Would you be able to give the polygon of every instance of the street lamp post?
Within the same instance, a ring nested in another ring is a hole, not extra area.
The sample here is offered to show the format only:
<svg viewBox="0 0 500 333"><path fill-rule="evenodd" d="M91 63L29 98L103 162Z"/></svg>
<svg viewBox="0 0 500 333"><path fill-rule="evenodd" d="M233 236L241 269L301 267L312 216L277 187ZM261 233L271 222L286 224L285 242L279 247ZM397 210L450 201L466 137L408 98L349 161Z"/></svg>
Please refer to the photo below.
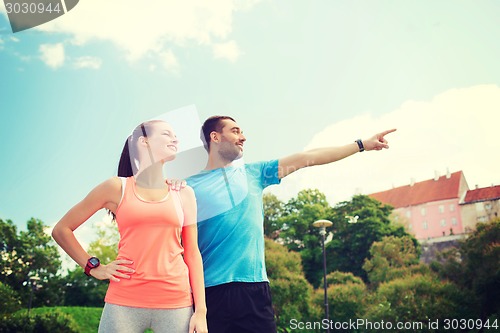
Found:
<svg viewBox="0 0 500 333"><path fill-rule="evenodd" d="M328 323L327 330L328 333L330 332L329 325L330 327L329 320L329 310L327 294L327 287L326 270L327 272L326 265L325 240L326 231L326 227L330 227L333 223L331 221L325 220L318 220L313 223L314 228L315 227L320 228L320 233L322 236L322 245L323 259L324 291L324 295L325 315L325 319L326 317Z"/></svg>
<svg viewBox="0 0 500 333"><path fill-rule="evenodd" d="M36 285L36 281L39 281L40 279L41 278L37 276L39 275L37 275L29 277L30 291L30 295L28 307L28 316L30 315L30 311L32 306L32 302L34 289Z"/></svg>

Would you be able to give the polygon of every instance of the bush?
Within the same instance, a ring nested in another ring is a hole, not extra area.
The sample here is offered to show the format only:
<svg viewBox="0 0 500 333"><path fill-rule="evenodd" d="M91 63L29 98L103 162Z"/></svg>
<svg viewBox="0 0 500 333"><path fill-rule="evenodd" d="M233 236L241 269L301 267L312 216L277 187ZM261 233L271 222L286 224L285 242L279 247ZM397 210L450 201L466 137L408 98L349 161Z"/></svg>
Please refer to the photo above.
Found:
<svg viewBox="0 0 500 333"><path fill-rule="evenodd" d="M351 273L348 273L335 271L327 275L327 280L328 284L327 293L329 308L329 319L334 322L339 323L347 322L361 318L361 314L365 311L365 304L364 300L368 295L366 286L361 278L355 276ZM320 288L315 291L314 297L314 301L316 305L324 310L324 289Z"/></svg>
<svg viewBox="0 0 500 333"><path fill-rule="evenodd" d="M57 310L41 314L37 314L28 316L27 310L23 310L9 315L3 315L0 324L0 333L16 333L20 332L27 333L78 333L79 331L76 323L71 316L62 312Z"/></svg>
<svg viewBox="0 0 500 333"><path fill-rule="evenodd" d="M476 230L464 241L460 245L459 249L455 249L444 252L438 257L439 261L433 262L431 267L435 271L444 279L448 279L456 283L460 289L464 289L472 291L479 302L473 309L480 309L480 318L485 319L494 314L500 314L500 271L499 267L500 249L499 243L500 235L500 219L487 223L479 223Z"/></svg>
<svg viewBox="0 0 500 333"><path fill-rule="evenodd" d="M444 319L451 318L456 318L471 319L478 318L478 313L474 313L473 308L473 295L468 291L459 289L455 284L445 281L441 281L430 275L415 275L382 283L377 290L372 304L365 315L368 320L372 322L389 322L395 325L399 322L419 322L425 325L414 332L429 332L426 326L430 320L439 320L441 323ZM372 330L365 330L369 332Z"/></svg>
<svg viewBox="0 0 500 333"><path fill-rule="evenodd" d="M21 302L19 296L13 289L6 285L0 282L0 314L6 314L13 313L17 311L21 308Z"/></svg>
<svg viewBox="0 0 500 333"><path fill-rule="evenodd" d="M312 297L313 289L304 276L302 268L300 254L291 252L285 247L272 241L266 239L266 265L271 288L274 309L276 317L278 332L288 332L290 328L290 323L292 319L299 321L307 321L313 318L318 318L321 314L321 310L312 303Z"/></svg>

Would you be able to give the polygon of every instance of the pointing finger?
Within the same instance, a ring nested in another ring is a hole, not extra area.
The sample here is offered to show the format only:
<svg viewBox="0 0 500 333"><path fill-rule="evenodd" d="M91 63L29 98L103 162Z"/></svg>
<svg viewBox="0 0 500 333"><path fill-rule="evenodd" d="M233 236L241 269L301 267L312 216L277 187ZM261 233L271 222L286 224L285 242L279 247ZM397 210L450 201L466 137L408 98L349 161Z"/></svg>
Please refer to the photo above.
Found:
<svg viewBox="0 0 500 333"><path fill-rule="evenodd" d="M384 137L386 135L396 131L397 129L395 128L393 129L387 130L380 133L379 136Z"/></svg>

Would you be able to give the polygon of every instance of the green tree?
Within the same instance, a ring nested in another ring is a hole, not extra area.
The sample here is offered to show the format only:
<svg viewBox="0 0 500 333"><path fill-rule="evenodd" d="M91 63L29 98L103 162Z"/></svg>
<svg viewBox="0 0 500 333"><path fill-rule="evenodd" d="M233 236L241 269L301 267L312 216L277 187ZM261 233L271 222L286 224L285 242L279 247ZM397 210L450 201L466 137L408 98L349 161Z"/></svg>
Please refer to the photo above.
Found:
<svg viewBox="0 0 500 333"><path fill-rule="evenodd" d="M58 290L53 288L54 283L57 279L57 273L61 264L57 248L51 237L46 231L47 227L40 220L32 218L27 223L27 230L18 233L15 225L9 220L5 221L0 219L0 249L3 262L2 268L0 272L0 281L9 286L20 295L23 304L27 304L30 297L32 278L37 276L39 279L37 285L42 288L34 288L32 306L49 305L52 299L57 299Z"/></svg>
<svg viewBox="0 0 500 333"><path fill-rule="evenodd" d="M392 207L381 203L365 195L356 195L349 201L342 202L336 205L333 209L333 213L332 220L334 224L332 228L333 233L331 242L329 242L326 249L328 260L328 271L335 271L351 272L367 281L367 275L363 268L364 260L370 256L369 250L373 243L379 241L386 236L394 236L398 237L405 236L411 237L413 244L418 245L417 241L405 231L403 226L394 224L389 217L392 211ZM358 216L357 223L348 223L347 216Z"/></svg>
<svg viewBox="0 0 500 333"><path fill-rule="evenodd" d="M280 237L280 233L282 228L282 217L284 210L284 203L277 198L274 194L268 193L263 194L264 218L264 233L267 238L275 240Z"/></svg>
<svg viewBox="0 0 500 333"><path fill-rule="evenodd" d="M435 261L430 266L443 277L457 283L461 288L465 288L472 291L478 299L481 317L484 319L492 315L500 316L500 219L487 223L481 223L477 225L477 229L464 241L460 244L458 249L452 249L441 255L441 261Z"/></svg>
<svg viewBox="0 0 500 333"><path fill-rule="evenodd" d="M317 190L307 189L299 192L296 197L291 199L283 206L276 197L268 197L264 203L267 225L271 226L268 234L278 234L275 240L287 246L290 250L300 253L305 275L309 282L316 288L320 285L323 275L322 239L319 229L312 226L313 221L324 219L333 221L333 226L326 229L326 248L328 267L328 272L336 271L351 272L367 281L367 276L362 267L365 259L369 257L369 250L372 243L380 240L385 236L411 236L406 233L403 226L394 224L389 217L393 208L361 194L353 197L351 201L342 202L332 208L328 203L324 194ZM349 223L345 216L357 216L359 220L354 224ZM411 238L413 243L418 244L415 239Z"/></svg>
<svg viewBox="0 0 500 333"><path fill-rule="evenodd" d="M109 284L108 280L102 281L85 275L81 267L78 266L74 269L69 271L63 279L62 288L64 291L64 305L71 306L93 306L100 307L104 305L104 298ZM109 263L117 258L118 250L119 234L115 222L100 224L96 233L97 237L89 246L88 253L99 258L102 263Z"/></svg>
<svg viewBox="0 0 500 333"><path fill-rule="evenodd" d="M104 299L108 285L108 281L98 280L92 277L87 277L79 266L68 272L61 280L61 293L63 297L63 305L68 306L83 306L100 307L104 306Z"/></svg>
<svg viewBox="0 0 500 333"><path fill-rule="evenodd" d="M304 277L300 257L297 253L291 252L285 247L266 238L265 242L266 248L266 265L271 287L274 308L279 332L289 332L290 320L295 319L299 321L303 321L318 320L321 316L321 309L314 305L312 301L313 288Z"/></svg>
<svg viewBox="0 0 500 333"><path fill-rule="evenodd" d="M334 322L340 323L361 318L365 310L365 300L368 294L366 286L362 279L353 275L352 273L347 273L335 271L328 274L327 279L328 288L327 289L327 296L329 308L329 319ZM314 297L314 303L324 310L324 289L320 288L315 290ZM343 331L338 327L335 331ZM346 329L345 332L351 331Z"/></svg>
<svg viewBox="0 0 500 333"><path fill-rule="evenodd" d="M477 312L473 311L471 302L472 296L470 292L458 288L455 284L448 281L442 281L432 274L423 275L417 274L381 283L371 300L364 317L370 322L390 322L395 326L398 322L409 323L421 322L424 326L418 327L413 327L412 332L429 332L428 322L438 320L442 323L447 319L453 318L468 319L477 319ZM377 332L381 330L366 329L365 332Z"/></svg>
<svg viewBox="0 0 500 333"><path fill-rule="evenodd" d="M11 287L0 282L0 315L4 314L13 313L21 308L21 302L18 295Z"/></svg>
<svg viewBox="0 0 500 333"><path fill-rule="evenodd" d="M99 258L101 262L106 263L116 260L118 253L118 245L120 237L117 227L116 222L112 221L113 222L100 224L97 231L97 239L90 243L88 250L89 253Z"/></svg>
<svg viewBox="0 0 500 333"><path fill-rule="evenodd" d="M292 198L285 204L285 208L282 217L282 231L280 237L288 248L294 251L299 252L306 248L320 244L320 238L319 231L311 225L313 222L320 219L325 219L331 216L332 212L324 194L315 189L307 189L299 192L296 198Z"/></svg>
<svg viewBox="0 0 500 333"><path fill-rule="evenodd" d="M0 266L0 281L9 286L19 285L19 281L23 282L25 274L21 263L23 263L18 252L21 247L21 244L17 234L17 229L11 220L5 220L0 219L0 253L2 260L2 266Z"/></svg>
<svg viewBox="0 0 500 333"><path fill-rule="evenodd" d="M394 279L419 273L423 274L431 272L428 266L419 262L417 250L411 238L407 236L402 237L386 236L379 242L373 243L370 249L370 258L365 260L363 268L367 273L370 282L375 288L380 283L389 281Z"/></svg>
<svg viewBox="0 0 500 333"><path fill-rule="evenodd" d="M413 331L422 332L427 332L431 329L428 327L429 321L442 320L452 318L468 319L477 316L474 306L474 296L465 289L460 288L453 282L440 279L437 274L430 270L428 266L419 262L417 251L411 238L407 236L401 237L387 236L378 242L374 242L370 250L371 257L365 261L364 268L367 272L373 292L370 296L364 317L373 322L389 322L393 324L400 322L419 322L424 325L418 328L413 327ZM366 329L368 332L377 330Z"/></svg>
<svg viewBox="0 0 500 333"><path fill-rule="evenodd" d="M308 281L315 287L319 286L323 273L323 261L321 244L322 240L319 229L312 226L312 223L321 219L329 219L332 215L332 210L326 199L325 195L318 190L307 189L299 192L296 198L292 198L285 204L284 211L280 220L282 227L279 240L291 250L300 253L305 275Z"/></svg>

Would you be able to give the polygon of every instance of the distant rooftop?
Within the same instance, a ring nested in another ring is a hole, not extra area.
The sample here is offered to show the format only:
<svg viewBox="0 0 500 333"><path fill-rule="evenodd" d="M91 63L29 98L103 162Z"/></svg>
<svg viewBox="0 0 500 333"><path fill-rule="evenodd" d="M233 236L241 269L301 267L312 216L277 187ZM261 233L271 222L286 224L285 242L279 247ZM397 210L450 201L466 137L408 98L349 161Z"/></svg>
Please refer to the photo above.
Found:
<svg viewBox="0 0 500 333"><path fill-rule="evenodd" d="M431 202L449 199L459 198L460 182L463 176L462 170L451 174L450 174L404 186L399 187L384 191L371 194L369 196L379 201L390 205L397 208L419 205L427 202Z"/></svg>
<svg viewBox="0 0 500 333"><path fill-rule="evenodd" d="M471 190L467 191L465 198L463 203L466 204L485 201L492 200L500 200L500 185L496 185L498 186L493 186Z"/></svg>

